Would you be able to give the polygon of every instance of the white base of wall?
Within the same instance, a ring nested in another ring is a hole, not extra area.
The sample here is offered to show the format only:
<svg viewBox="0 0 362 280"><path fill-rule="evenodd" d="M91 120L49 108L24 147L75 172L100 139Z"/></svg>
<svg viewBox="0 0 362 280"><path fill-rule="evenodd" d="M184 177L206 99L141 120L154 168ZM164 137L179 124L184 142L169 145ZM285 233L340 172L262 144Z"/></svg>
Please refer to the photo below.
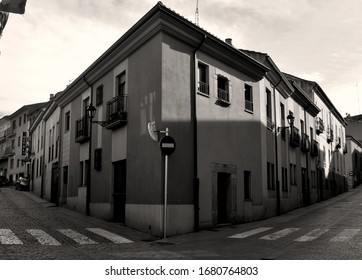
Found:
<svg viewBox="0 0 362 280"><path fill-rule="evenodd" d="M163 214L164 206L162 205L126 204L126 226L157 236L163 236ZM167 236L170 236L194 231L193 230L193 216L194 210L193 205L168 205L167 210Z"/></svg>

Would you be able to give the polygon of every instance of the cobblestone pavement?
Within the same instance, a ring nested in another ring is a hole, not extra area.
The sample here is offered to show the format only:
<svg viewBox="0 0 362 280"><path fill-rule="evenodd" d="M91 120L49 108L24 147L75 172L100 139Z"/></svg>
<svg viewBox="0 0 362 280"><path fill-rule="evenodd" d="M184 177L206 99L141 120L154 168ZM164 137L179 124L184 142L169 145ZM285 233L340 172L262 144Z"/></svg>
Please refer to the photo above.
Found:
<svg viewBox="0 0 362 280"><path fill-rule="evenodd" d="M246 259L250 260L273 259L362 259L362 192L360 187L328 200L295 210L277 217L255 222L237 225L230 225L167 238L162 240L117 224L101 220L60 207L45 201L28 192L21 192L8 188L0 188L0 259L12 260L17 259L104 260L176 260L180 259L193 260L235 260Z"/></svg>
<svg viewBox="0 0 362 280"><path fill-rule="evenodd" d="M181 253L166 251L157 238L128 228L116 223L112 223L84 215L61 207L57 207L53 204L45 201L28 192L22 192L9 188L0 188L0 259L7 260L19 259L23 260L30 259L35 260L39 259L82 260L123 259L186 259Z"/></svg>

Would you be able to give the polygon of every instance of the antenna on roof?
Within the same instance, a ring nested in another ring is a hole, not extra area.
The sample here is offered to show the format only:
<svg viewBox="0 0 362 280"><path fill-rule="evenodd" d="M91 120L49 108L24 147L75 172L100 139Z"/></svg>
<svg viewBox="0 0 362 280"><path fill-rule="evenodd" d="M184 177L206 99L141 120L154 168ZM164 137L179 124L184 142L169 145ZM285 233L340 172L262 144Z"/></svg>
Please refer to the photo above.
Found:
<svg viewBox="0 0 362 280"><path fill-rule="evenodd" d="M198 4L198 0L197 0L195 14L195 21L197 26L199 26L199 13Z"/></svg>
<svg viewBox="0 0 362 280"><path fill-rule="evenodd" d="M356 82L357 93L358 103L358 109L359 115L361 113L360 108L360 104L359 91L358 82Z"/></svg>

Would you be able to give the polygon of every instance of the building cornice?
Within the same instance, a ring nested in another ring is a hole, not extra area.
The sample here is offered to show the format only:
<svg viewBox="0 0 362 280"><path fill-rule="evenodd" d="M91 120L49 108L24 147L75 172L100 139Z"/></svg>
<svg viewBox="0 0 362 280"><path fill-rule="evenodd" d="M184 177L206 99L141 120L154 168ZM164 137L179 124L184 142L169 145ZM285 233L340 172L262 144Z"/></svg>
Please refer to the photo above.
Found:
<svg viewBox="0 0 362 280"><path fill-rule="evenodd" d="M293 100L294 100L300 105L310 114L314 117L316 117L321 110L318 107L309 97L303 90L295 81L291 80L291 82L292 84L295 89L294 93L291 96Z"/></svg>
<svg viewBox="0 0 362 280"><path fill-rule="evenodd" d="M224 42L167 8L160 2L155 6L93 63L60 94L56 99L60 107L63 107L89 88L84 81L83 77L85 77L89 84L93 84L132 54L135 51L153 37L160 33L165 33L176 38L181 40L190 46L190 50L196 47L203 38L207 38L203 44L202 51L222 61L243 72L255 80L260 80L266 73L269 69L254 59L230 45Z"/></svg>

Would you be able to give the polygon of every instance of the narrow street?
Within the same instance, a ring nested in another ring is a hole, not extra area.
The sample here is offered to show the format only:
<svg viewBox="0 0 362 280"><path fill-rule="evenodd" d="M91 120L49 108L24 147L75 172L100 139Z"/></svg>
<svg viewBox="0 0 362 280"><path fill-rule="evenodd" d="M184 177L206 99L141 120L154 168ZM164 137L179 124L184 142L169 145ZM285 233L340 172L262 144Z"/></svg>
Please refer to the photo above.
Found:
<svg viewBox="0 0 362 280"><path fill-rule="evenodd" d="M1 188L0 193L0 258L5 260L20 259L98 260L107 259L175 259L244 259L249 260L276 259L285 260L290 259L345 260L362 258L362 193L360 187L326 201L306 207L266 220L238 225L231 225L173 237L162 240L127 228L121 225L100 220L59 207L40 199L28 192L22 192L9 188Z"/></svg>

